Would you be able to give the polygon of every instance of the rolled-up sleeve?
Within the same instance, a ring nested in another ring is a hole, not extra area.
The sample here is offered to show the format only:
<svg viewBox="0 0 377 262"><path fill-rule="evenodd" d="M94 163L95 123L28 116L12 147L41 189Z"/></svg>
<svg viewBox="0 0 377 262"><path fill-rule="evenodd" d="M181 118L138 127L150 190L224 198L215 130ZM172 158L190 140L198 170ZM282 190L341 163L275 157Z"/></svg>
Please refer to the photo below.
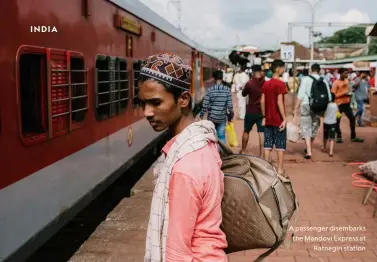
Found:
<svg viewBox="0 0 377 262"><path fill-rule="evenodd" d="M200 210L201 202L202 201L199 187L189 176L181 173L173 173L170 180L169 195L169 219L166 257L167 261L188 262L192 262L193 256L191 249L191 243L194 232L197 219Z"/></svg>

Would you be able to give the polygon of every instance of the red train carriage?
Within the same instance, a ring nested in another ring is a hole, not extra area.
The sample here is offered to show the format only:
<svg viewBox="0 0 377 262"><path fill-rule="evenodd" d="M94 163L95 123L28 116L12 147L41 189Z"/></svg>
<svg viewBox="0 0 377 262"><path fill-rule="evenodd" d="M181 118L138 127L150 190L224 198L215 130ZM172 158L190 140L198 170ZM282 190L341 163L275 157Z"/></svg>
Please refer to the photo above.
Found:
<svg viewBox="0 0 377 262"><path fill-rule="evenodd" d="M32 0L17 1L1 1L0 8L2 14L0 26L3 36L0 45L0 164L1 168L0 185L0 260L14 260L21 261L31 252L79 211L78 204L82 207L89 203L84 201L100 185L113 180L152 147L161 135L153 131L143 116L137 96L137 81L142 59L151 54L162 51L172 51L192 63L194 73L192 90L193 96L206 81L210 80L213 69L221 67L220 62L205 53L198 46L170 24L140 3L127 1L83 0L60 1L56 0L39 0L38 5Z"/></svg>

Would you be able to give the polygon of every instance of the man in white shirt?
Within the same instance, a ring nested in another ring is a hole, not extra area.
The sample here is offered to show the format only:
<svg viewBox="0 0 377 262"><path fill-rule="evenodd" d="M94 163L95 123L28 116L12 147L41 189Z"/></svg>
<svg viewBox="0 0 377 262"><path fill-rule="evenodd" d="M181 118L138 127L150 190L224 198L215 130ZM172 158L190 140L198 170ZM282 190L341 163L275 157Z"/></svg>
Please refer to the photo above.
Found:
<svg viewBox="0 0 377 262"><path fill-rule="evenodd" d="M320 121L321 115L316 113L312 112L310 108L309 100L313 83L312 77L317 80L320 79L320 66L317 64L313 64L311 68L311 75L302 78L301 84L300 86L294 111L294 117L293 122L297 124L297 113L299 109L300 117L300 127L302 136L305 140L306 144L306 151L305 159L311 159L312 151L312 144L316 136L318 129L320 126ZM331 102L331 93L328 82L324 79L323 79L328 91L329 102Z"/></svg>
<svg viewBox="0 0 377 262"><path fill-rule="evenodd" d="M238 105L238 115L239 119L244 120L245 118L246 110L247 98L243 96L242 95L242 91L244 87L249 80L249 77L247 73L246 75L245 69L244 67L236 79L235 77L235 82L237 95Z"/></svg>
<svg viewBox="0 0 377 262"><path fill-rule="evenodd" d="M289 90L289 76L290 78L289 71L288 73L287 71L283 73L282 79L286 86L288 92Z"/></svg>

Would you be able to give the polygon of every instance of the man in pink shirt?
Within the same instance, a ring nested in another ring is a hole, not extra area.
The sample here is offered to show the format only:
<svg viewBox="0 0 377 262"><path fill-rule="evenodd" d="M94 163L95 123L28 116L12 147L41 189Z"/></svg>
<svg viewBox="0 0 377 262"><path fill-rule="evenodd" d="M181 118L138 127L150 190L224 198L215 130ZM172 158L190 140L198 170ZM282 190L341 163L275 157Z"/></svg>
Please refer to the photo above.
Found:
<svg viewBox="0 0 377 262"><path fill-rule="evenodd" d="M224 190L223 175L220 169L222 163L217 148L217 139L214 124L206 120L195 122L191 107L191 99L190 90L192 70L182 59L173 54L167 53L150 56L141 71L139 79L139 95L146 119L155 131L163 131L168 127L174 136L164 147L154 171L157 178L153 196L147 236L145 262L160 261L173 262L227 262L227 257L224 250L227 246L226 236L220 228L222 220L221 205Z"/></svg>

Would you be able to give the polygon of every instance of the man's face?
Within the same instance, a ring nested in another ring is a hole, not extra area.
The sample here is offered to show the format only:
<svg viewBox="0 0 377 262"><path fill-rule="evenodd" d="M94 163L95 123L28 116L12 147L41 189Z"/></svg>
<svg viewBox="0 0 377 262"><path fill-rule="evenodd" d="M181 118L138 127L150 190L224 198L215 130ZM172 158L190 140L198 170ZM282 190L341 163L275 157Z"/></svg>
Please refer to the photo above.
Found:
<svg viewBox="0 0 377 262"><path fill-rule="evenodd" d="M349 78L348 77L348 71L344 71L341 75L343 79Z"/></svg>
<svg viewBox="0 0 377 262"><path fill-rule="evenodd" d="M176 104L173 94L166 91L164 86L155 81L151 80L148 80L142 83L139 82L139 96L141 103L143 109L144 115L149 122L152 127L155 131L162 131L169 127L179 120L181 116L180 99Z"/></svg>

